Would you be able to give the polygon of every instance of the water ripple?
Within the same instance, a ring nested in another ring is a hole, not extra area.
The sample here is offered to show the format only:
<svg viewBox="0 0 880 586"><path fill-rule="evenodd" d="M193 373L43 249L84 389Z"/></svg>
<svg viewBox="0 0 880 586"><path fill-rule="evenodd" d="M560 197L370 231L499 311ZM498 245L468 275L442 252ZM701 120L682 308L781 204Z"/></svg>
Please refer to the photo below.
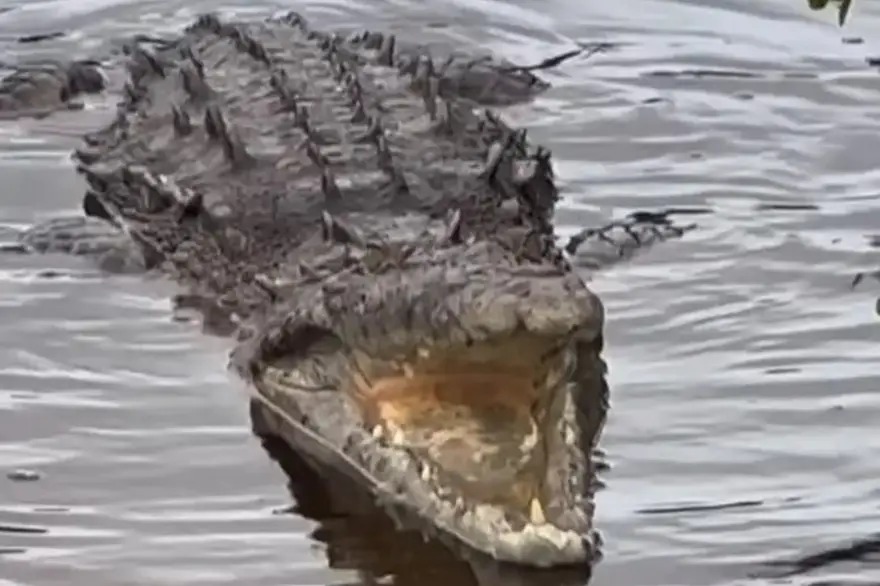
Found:
<svg viewBox="0 0 880 586"><path fill-rule="evenodd" d="M564 200L558 219L561 236L637 209L679 207L707 210L694 218L699 229L588 278L605 303L613 411L602 443L611 465L598 500L597 520L605 538L605 555L590 583L617 586L870 583L880 567L871 549L878 525L878 376L876 288L849 289L855 273L880 267L875 238L879 220L880 75L865 59L880 54L880 10L863 1L844 33L865 42L844 44L830 14L810 12L796 0L647 0L598 4L565 0L457 0L451 3L369 0L320 0L296 5L319 23L388 28L444 46L478 46L530 64L584 42L609 41L612 50L547 73L555 88L530 105L510 109L508 117L553 151ZM0 337L0 469L38 471L33 483L0 479L0 561L5 579L18 584L374 584L500 584L587 583L583 574L530 576L394 531L390 522L355 498L348 482L327 482L308 473L292 455L273 455L290 477L282 473L250 434L244 392L225 371L228 344L171 319L170 285L138 278L104 278L80 259L2 254L0 258ZM263 15L290 6L286 2L222 5L201 0L181 6L166 0L8 1L0 19L2 60L111 52L128 33L173 31L205 8ZM4 178L0 241L11 242L17 230L35 220L77 209L83 187L67 155L77 135L113 113L113 98L90 100L86 111L0 127L0 173ZM16 35L65 29L67 36L28 46L8 43Z"/></svg>

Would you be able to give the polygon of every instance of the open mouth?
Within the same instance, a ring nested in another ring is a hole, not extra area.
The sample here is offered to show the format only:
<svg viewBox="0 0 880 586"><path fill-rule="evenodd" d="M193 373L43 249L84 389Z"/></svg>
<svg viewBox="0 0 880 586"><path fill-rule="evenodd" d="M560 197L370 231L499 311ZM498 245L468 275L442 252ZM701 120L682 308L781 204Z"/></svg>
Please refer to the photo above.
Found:
<svg viewBox="0 0 880 586"><path fill-rule="evenodd" d="M409 350L392 359L349 349L332 336L313 346L307 359L294 362L281 358L265 362L255 381L263 397L287 410L308 414L306 425L333 445L373 479L377 494L413 510L471 546L502 559L539 565L583 562L593 555L590 488L590 449L599 429L586 429L577 411L578 394L588 392L576 378L583 351L574 334L562 337L520 330L468 344L431 343ZM321 385L307 374L332 369L336 374L334 383Z"/></svg>
<svg viewBox="0 0 880 586"><path fill-rule="evenodd" d="M497 505L519 513L523 521L545 523L541 491L547 463L547 435L555 432L561 414L548 412L561 393L560 383L570 369L564 348L553 348L537 336L525 333L467 346L417 350L409 361L399 364L359 357L356 361L359 367L351 380L351 391L373 436L410 451L421 460L421 479L439 488L454 486L464 501Z"/></svg>

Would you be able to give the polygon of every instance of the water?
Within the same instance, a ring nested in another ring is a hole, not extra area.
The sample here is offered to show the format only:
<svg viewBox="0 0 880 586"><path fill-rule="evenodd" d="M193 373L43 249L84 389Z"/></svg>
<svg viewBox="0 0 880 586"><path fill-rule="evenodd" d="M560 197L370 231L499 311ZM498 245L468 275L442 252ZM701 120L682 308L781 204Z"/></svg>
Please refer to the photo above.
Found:
<svg viewBox="0 0 880 586"><path fill-rule="evenodd" d="M833 12L811 13L801 0L638 0L598 3L575 0L335 1L297 2L314 21L345 26L361 23L417 36L426 24L439 41L478 45L522 62L534 62L584 41L612 41L617 49L590 60L571 61L549 76L555 88L532 104L507 113L554 152L565 199L559 219L563 235L638 208L690 206L712 210L684 240L660 245L591 279L607 306L613 409L603 442L612 466L598 499L597 523L605 538L604 555L589 583L606 586L880 583L880 482L880 437L874 427L880 416L880 324L873 310L880 283L848 289L856 271L880 268L880 253L868 240L880 230L880 75L864 59L880 54L880 8L857 0L846 30L837 29ZM346 486L297 473L294 485L252 435L242 384L224 371L228 343L171 318L168 283L134 276L107 278L75 258L2 255L0 264L0 535L0 584L54 585L327 584L585 584L581 575L519 573L478 558L460 559L441 546L392 532L385 520L360 506ZM4 1L0 13L0 59L107 52L131 32L172 31L206 8L231 8L242 14L269 12L285 4L98 0ZM109 116L113 99L93 99L87 111L0 126L1 232L77 207L83 186L66 155L77 134ZM37 45L11 44L12 37L60 29L72 35ZM773 564L839 548L846 550L801 567ZM40 480L13 482L4 475L18 469L37 471ZM289 453L284 466L298 470Z"/></svg>

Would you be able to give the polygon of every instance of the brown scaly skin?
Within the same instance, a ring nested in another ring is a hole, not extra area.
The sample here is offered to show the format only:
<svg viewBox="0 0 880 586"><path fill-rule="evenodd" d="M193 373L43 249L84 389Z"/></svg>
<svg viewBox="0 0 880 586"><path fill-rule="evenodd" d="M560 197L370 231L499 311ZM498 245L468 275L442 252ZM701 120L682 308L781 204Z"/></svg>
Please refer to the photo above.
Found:
<svg viewBox="0 0 880 586"><path fill-rule="evenodd" d="M102 62L97 60L78 60L69 62L42 61L21 63L0 79L0 119L45 116L59 110L80 108L79 96L103 92L107 86L107 80L102 72ZM477 58L464 54L454 54L438 66L444 70L438 76L442 94L451 92L476 100L485 105L504 105L523 101L546 89L549 85L524 68L488 55ZM336 41L363 59L384 59L388 55L395 55L394 65L401 73L410 74L415 72L422 49L415 44L405 44L398 47L394 36L370 31L364 31L343 37L318 32L327 39L336 36ZM130 56L134 52L134 61L145 56L142 46L150 45L154 48L167 48L174 45L174 41L139 34L123 49ZM18 43L36 43L64 36L62 32L19 37ZM581 51L574 51L556 58L557 62L575 55ZM115 60L111 58L105 60L105 65Z"/></svg>
<svg viewBox="0 0 880 586"><path fill-rule="evenodd" d="M584 562L597 555L592 520L595 465L592 454L609 406L601 352L604 309L555 246L551 220L557 199L550 154L477 104L522 101L547 86L529 73L494 61L465 61L456 56L437 66L428 55L399 50L392 36L370 33L341 38L312 30L298 14L258 22L225 24L213 16L203 16L177 40L155 50L131 49L130 79L114 122L86 138L76 156L89 187L83 202L91 237L67 249L92 253L136 243L138 264L176 279L187 292L179 298L238 335L231 362L278 425L263 428L326 463L343 469L386 507L419 520L425 531L444 535L501 560L541 567ZM620 241L641 245L678 229L664 222L636 220L579 235L570 247L587 240L617 247ZM78 229L58 224L29 231L22 241L29 247L50 251Z"/></svg>

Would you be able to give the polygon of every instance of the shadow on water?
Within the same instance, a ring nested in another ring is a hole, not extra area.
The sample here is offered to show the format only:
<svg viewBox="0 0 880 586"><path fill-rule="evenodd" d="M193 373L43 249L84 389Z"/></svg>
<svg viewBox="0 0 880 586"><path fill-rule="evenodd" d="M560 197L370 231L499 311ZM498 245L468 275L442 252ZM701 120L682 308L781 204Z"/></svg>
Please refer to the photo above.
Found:
<svg viewBox="0 0 880 586"><path fill-rule="evenodd" d="M765 575L777 578L788 578L807 573L830 566L849 562L861 564L862 569L865 570L868 563L880 564L880 534L876 534L869 537L857 540L847 545L832 548L791 560L770 562L766 564L768 571L756 575Z"/></svg>
<svg viewBox="0 0 880 586"><path fill-rule="evenodd" d="M424 537L420 531L399 528L388 514L374 504L372 496L335 469L300 455L283 440L267 433L264 418L269 415L259 402L251 401L252 427L268 454L281 468L288 478L288 488L295 502L292 506L276 512L280 514L295 514L317 522L318 526L311 534L312 538L324 544L329 568L356 571L363 585L373 585L393 574L393 583L398 586L536 586L550 584L561 586L584 586L590 582L591 570L589 566L549 570L539 570L501 563L463 546L455 546Z"/></svg>

